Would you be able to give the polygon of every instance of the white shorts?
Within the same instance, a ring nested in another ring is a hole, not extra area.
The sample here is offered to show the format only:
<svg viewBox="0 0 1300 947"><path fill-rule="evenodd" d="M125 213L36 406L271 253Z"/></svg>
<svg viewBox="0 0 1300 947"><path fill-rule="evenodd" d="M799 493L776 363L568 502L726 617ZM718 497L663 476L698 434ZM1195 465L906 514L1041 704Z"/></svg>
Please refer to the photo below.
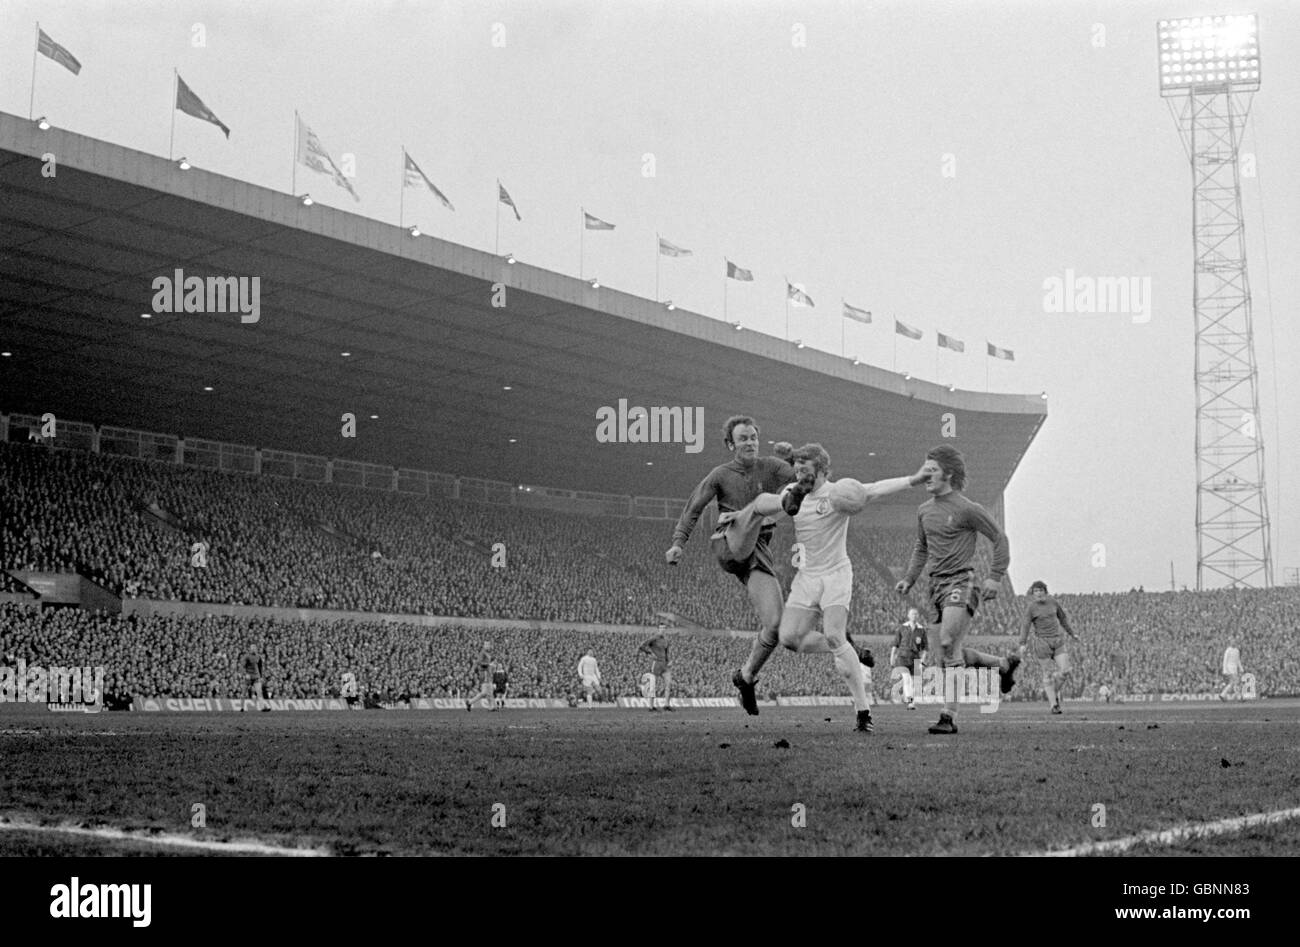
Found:
<svg viewBox="0 0 1300 947"><path fill-rule="evenodd" d="M582 685L585 689L592 690L600 687L600 681L595 678L582 678Z"/></svg>
<svg viewBox="0 0 1300 947"><path fill-rule="evenodd" d="M810 576L804 571L798 572L793 580L790 593L786 604L813 610L823 610L829 607L838 605L848 608L851 600L853 584L853 573L851 565L846 565L832 572L819 576Z"/></svg>

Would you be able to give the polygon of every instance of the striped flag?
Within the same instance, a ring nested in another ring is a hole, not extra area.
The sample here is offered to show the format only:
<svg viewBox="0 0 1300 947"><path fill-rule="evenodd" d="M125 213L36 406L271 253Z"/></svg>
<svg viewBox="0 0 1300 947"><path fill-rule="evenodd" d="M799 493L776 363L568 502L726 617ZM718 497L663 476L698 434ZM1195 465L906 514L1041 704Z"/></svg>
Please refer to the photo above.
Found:
<svg viewBox="0 0 1300 947"><path fill-rule="evenodd" d="M1014 351L1002 348L995 346L991 343L987 343L987 354L992 357L1004 360L1014 361Z"/></svg>
<svg viewBox="0 0 1300 947"><path fill-rule="evenodd" d="M659 236L659 254L671 257L683 257L692 255L692 251L675 245Z"/></svg>
<svg viewBox="0 0 1300 947"><path fill-rule="evenodd" d="M802 306L815 307L813 300L803 291L787 281L787 297L790 301Z"/></svg>
<svg viewBox="0 0 1300 947"><path fill-rule="evenodd" d="M895 324L896 334L902 335L910 339L916 340L920 340L923 334L921 330L913 328L896 319Z"/></svg>
<svg viewBox="0 0 1300 947"><path fill-rule="evenodd" d="M79 74L81 67L80 63L66 48L52 40L50 36L38 28L38 52L63 66L75 75Z"/></svg>
<svg viewBox="0 0 1300 947"><path fill-rule="evenodd" d="M872 312L860 309L842 301L843 303L843 317L863 323L872 323Z"/></svg>
<svg viewBox="0 0 1300 947"><path fill-rule="evenodd" d="M521 217L517 208L513 200L498 178L499 202L510 207L515 214L517 220L521 222Z"/></svg>
<svg viewBox="0 0 1300 947"><path fill-rule="evenodd" d="M434 194L445 207L454 212L454 207L448 198L431 182L414 161L408 153L403 149L405 167L404 186L413 186L418 187L421 182Z"/></svg>
<svg viewBox="0 0 1300 947"><path fill-rule="evenodd" d="M230 135L230 129L195 95L182 78L177 75L177 95L175 108L187 114L215 125L221 129L228 139Z"/></svg>
<svg viewBox="0 0 1300 947"><path fill-rule="evenodd" d="M947 348L960 353L964 353L964 343L941 332L937 332L937 340L939 347Z"/></svg>
<svg viewBox="0 0 1300 947"><path fill-rule="evenodd" d="M297 158L298 162L311 169L331 176L336 184L349 192L357 202L361 200L347 178L334 162L318 138L299 116L296 116L298 125L298 149Z"/></svg>
<svg viewBox="0 0 1300 947"><path fill-rule="evenodd" d="M585 228L589 230L615 230L615 225L600 219L588 213L583 210Z"/></svg>
<svg viewBox="0 0 1300 947"><path fill-rule="evenodd" d="M740 267L728 260L726 262L727 269L726 276L737 281L753 281L754 279L752 272L746 269Z"/></svg>

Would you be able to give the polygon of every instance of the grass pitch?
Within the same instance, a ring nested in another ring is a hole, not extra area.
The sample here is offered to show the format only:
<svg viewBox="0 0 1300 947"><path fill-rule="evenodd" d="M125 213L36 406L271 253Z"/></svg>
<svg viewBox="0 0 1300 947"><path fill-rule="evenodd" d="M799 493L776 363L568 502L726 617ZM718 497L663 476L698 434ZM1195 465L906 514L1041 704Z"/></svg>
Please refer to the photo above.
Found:
<svg viewBox="0 0 1300 947"><path fill-rule="evenodd" d="M1003 704L996 714L962 713L956 737L929 736L935 708L877 707L875 735L851 732L852 708L766 708L754 719L735 708L651 714L643 710L57 715L8 711L0 717L0 819L40 826L76 825L324 850L339 855L1002 855L1048 852L1167 828L1300 806L1294 775L1300 767L1300 700L1245 704L1068 705L1064 716L1048 716L1044 704ZM1139 844L1126 851L1132 855L1300 854L1300 820L1172 844ZM32 829L0 831L0 854L177 854L144 841L98 840ZM191 827L195 803L205 806L205 827Z"/></svg>

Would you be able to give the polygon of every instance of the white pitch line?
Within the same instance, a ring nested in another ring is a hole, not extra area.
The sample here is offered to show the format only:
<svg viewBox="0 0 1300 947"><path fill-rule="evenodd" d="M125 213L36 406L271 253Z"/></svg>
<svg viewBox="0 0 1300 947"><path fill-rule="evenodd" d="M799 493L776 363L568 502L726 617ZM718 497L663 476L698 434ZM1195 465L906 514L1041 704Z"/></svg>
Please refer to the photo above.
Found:
<svg viewBox="0 0 1300 947"><path fill-rule="evenodd" d="M330 853L319 849L288 848L255 841L229 842L196 839L173 834L154 835L142 833L136 833L110 827L98 828L87 828L75 826L48 826L0 817L0 831L6 830L22 832L54 833L112 841L230 854L269 855L289 857L328 857Z"/></svg>
<svg viewBox="0 0 1300 947"><path fill-rule="evenodd" d="M1300 807L1225 819L1205 823L1188 823L1161 830L1156 830L1112 840L1093 842L1067 849L1021 853L1021 857L1074 857L1114 851L1124 851L1137 845L1147 843L1169 845L1188 839L1209 837L1235 832L1261 824L1275 824L1300 817Z"/></svg>

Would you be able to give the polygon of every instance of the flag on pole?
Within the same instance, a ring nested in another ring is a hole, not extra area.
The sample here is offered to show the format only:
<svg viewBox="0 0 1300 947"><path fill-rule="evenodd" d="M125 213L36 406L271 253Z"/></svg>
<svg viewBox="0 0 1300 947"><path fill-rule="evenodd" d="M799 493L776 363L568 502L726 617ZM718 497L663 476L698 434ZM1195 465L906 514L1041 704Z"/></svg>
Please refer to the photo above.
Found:
<svg viewBox="0 0 1300 947"><path fill-rule="evenodd" d="M42 30L38 28L38 52L63 66L75 75L79 74L81 67L80 63L66 48L52 40L52 38Z"/></svg>
<svg viewBox="0 0 1300 947"><path fill-rule="evenodd" d="M872 323L872 313L853 306L843 301L843 317L863 323Z"/></svg>
<svg viewBox="0 0 1300 947"><path fill-rule="evenodd" d="M813 300L803 291L787 281L787 295L788 299L796 304L811 307L815 307Z"/></svg>
<svg viewBox="0 0 1300 947"><path fill-rule="evenodd" d="M585 228L589 230L615 230L615 225L602 220L588 213L583 210Z"/></svg>
<svg viewBox="0 0 1300 947"><path fill-rule="evenodd" d="M182 112L215 125L221 129L228 139L230 135L230 129L195 95L182 78L177 75L177 97L175 107Z"/></svg>
<svg viewBox="0 0 1300 947"><path fill-rule="evenodd" d="M297 120L298 124L298 147L297 158L298 162L311 169L331 176L336 184L349 192L357 202L361 200L349 181L330 156L318 138L299 116Z"/></svg>
<svg viewBox="0 0 1300 947"><path fill-rule="evenodd" d="M754 279L752 272L746 269L740 267L728 260L726 261L727 271L726 276L737 281L753 281Z"/></svg>
<svg viewBox="0 0 1300 947"><path fill-rule="evenodd" d="M964 353L964 343L941 332L937 332L937 340L939 347L947 348L960 353Z"/></svg>
<svg viewBox="0 0 1300 947"><path fill-rule="evenodd" d="M1014 353L1012 350L1000 348L991 343L987 343L987 354L992 357L1010 361L1014 361Z"/></svg>
<svg viewBox="0 0 1300 947"><path fill-rule="evenodd" d="M910 339L917 340L921 339L923 334L921 330L910 327L896 319L895 324L896 334L902 335Z"/></svg>
<svg viewBox="0 0 1300 947"><path fill-rule="evenodd" d="M671 257L682 257L694 255L692 251L675 245L659 236L659 254Z"/></svg>
<svg viewBox="0 0 1300 947"><path fill-rule="evenodd" d="M405 165L404 186L418 187L421 182L434 194L445 207L454 212L455 208L446 196L431 182L414 161L408 153L403 150Z"/></svg>
<svg viewBox="0 0 1300 947"><path fill-rule="evenodd" d="M521 217L517 208L513 200L510 195L498 179L499 202L510 207L515 214L517 221L521 221Z"/></svg>

